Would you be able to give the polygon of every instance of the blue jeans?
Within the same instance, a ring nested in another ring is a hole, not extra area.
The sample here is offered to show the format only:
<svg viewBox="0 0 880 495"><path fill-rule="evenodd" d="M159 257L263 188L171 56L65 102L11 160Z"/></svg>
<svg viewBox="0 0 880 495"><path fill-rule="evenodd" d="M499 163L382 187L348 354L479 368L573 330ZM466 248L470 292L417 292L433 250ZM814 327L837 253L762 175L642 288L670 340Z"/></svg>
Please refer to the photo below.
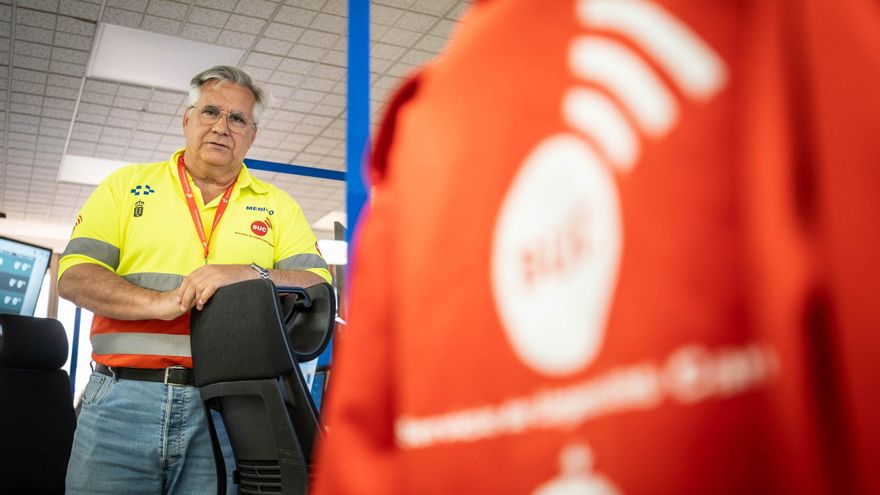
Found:
<svg viewBox="0 0 880 495"><path fill-rule="evenodd" d="M162 383L115 379L93 371L82 397L82 408L79 416L66 478L67 495L90 494L200 494L213 495L217 493L215 464L205 415L198 388L189 386L169 386ZM232 451L218 414L213 415L227 463L227 494L237 492L231 481L232 465Z"/></svg>

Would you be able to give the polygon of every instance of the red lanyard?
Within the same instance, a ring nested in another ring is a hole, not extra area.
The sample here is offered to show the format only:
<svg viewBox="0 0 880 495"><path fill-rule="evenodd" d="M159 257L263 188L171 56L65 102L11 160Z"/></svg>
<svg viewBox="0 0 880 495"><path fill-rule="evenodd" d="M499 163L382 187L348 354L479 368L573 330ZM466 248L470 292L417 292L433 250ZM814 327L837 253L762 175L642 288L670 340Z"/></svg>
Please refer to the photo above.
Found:
<svg viewBox="0 0 880 495"><path fill-rule="evenodd" d="M178 157L178 165L179 179L185 195L186 200L192 219L201 242L204 249L204 259L207 260L209 252L209 246L210 238L206 237L200 214L197 206L195 202L193 193L187 177L183 152ZM226 190L221 199L216 211L212 226L211 235L212 236L228 205L229 200L235 184L234 180Z"/></svg>

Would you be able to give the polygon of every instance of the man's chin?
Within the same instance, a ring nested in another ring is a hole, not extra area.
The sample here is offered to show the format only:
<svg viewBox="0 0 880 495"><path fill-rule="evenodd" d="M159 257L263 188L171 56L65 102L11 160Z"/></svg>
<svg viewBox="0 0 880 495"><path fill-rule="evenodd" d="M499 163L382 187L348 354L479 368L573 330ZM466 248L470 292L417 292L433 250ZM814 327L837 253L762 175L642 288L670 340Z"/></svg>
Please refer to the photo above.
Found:
<svg viewBox="0 0 880 495"><path fill-rule="evenodd" d="M200 156L203 161L213 166L224 166L229 165L236 161L230 149L222 147L213 146L209 146L202 149Z"/></svg>

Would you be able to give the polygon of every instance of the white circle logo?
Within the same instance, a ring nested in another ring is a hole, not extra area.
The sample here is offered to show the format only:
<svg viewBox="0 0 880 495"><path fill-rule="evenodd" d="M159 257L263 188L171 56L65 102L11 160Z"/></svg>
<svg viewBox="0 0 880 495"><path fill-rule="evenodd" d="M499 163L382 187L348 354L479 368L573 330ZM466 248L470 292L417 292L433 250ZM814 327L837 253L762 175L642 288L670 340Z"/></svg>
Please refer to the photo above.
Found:
<svg viewBox="0 0 880 495"><path fill-rule="evenodd" d="M621 247L620 208L615 185L609 170L585 143L573 135L563 134L549 137L537 145L523 163L504 198L496 223L492 248L491 279L496 306L505 332L515 352L522 362L536 371L550 375L563 375L577 372L589 364L599 351L616 278Z"/></svg>

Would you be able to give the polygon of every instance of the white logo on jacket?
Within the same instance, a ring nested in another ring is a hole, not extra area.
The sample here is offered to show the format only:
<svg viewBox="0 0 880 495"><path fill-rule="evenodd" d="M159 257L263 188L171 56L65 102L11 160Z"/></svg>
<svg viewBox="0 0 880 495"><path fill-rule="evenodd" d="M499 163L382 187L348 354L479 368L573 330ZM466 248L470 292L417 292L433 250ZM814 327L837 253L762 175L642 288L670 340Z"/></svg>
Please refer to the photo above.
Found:
<svg viewBox="0 0 880 495"><path fill-rule="evenodd" d="M593 34L577 36L570 44L568 63L573 75L591 85L570 87L561 97L561 115L572 131L546 137L526 156L509 187L496 221L492 248L491 283L501 323L516 355L525 365L542 374L560 376L578 372L591 363L601 350L606 322L613 299L623 245L621 206L614 176L633 170L640 153L640 138L659 138L669 132L678 121L678 102L645 57L652 59L690 100L705 100L717 94L726 84L726 70L722 60L693 31L657 5L643 0L581 0L577 5L577 16L584 26L627 37L640 51L609 37Z"/></svg>

